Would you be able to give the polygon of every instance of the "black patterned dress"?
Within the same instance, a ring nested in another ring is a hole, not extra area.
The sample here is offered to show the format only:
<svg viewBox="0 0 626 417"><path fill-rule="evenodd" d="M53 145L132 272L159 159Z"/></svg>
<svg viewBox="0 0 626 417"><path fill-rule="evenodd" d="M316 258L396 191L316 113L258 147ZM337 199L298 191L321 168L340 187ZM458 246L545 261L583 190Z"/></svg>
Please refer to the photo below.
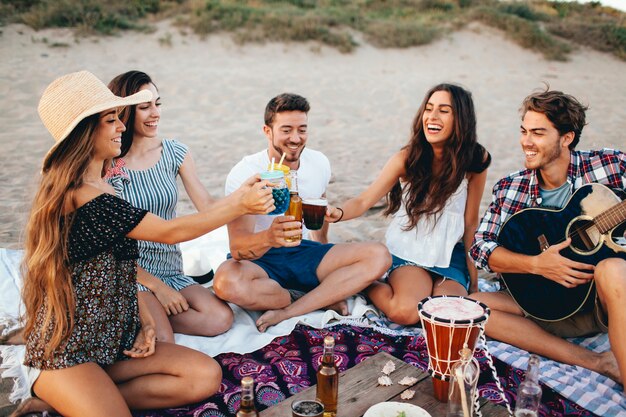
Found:
<svg viewBox="0 0 626 417"><path fill-rule="evenodd" d="M53 354L51 359L44 359L44 349L49 338L40 338L46 304L38 311L34 330L27 339L25 365L43 370L66 368L83 363L92 362L105 366L127 358L122 352L131 348L141 326L139 320L137 298L136 263L138 256L137 241L125 237L144 217L147 211L134 207L125 201L109 194L102 194L77 209L68 220L72 221L69 236L68 259L75 295L76 309L74 317L74 329L68 339Z"/></svg>

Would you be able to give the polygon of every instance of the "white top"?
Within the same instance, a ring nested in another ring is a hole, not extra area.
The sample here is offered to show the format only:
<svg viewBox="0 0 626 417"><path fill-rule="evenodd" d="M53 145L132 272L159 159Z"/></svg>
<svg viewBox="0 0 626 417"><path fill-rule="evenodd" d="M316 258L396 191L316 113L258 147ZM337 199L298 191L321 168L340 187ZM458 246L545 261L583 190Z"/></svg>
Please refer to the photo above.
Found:
<svg viewBox="0 0 626 417"><path fill-rule="evenodd" d="M325 192L330 180L331 174L330 163L328 159L323 153L307 148L305 148L301 154L299 167L297 171L298 191L299 196L303 199L310 198L320 198ZM251 155L246 156L232 168L226 179L225 190L225 194L228 195L237 189L247 179L253 175L266 170L271 162L269 158L267 149ZM255 233L268 229L276 216L264 215L256 215ZM305 240L308 236L308 230L303 226L303 237Z"/></svg>
<svg viewBox="0 0 626 417"><path fill-rule="evenodd" d="M467 197L468 179L464 178L456 191L450 196L443 209L437 216L437 223L434 222L433 216L421 216L415 228L408 231L402 229L409 223L404 203L394 215L386 233L386 245L392 254L404 259L426 267L448 267L455 244L462 238L464 231L464 216ZM402 183L404 196L406 183Z"/></svg>

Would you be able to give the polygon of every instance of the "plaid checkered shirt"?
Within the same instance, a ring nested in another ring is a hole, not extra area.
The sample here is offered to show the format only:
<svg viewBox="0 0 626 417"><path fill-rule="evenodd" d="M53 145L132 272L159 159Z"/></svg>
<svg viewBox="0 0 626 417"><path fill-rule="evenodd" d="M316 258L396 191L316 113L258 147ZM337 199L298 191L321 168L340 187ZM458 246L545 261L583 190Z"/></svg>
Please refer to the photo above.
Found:
<svg viewBox="0 0 626 417"><path fill-rule="evenodd" d="M527 169L513 173L497 182L493 189L493 199L481 221L474 238L469 254L478 268L490 271L488 261L491 254L498 246L497 237L504 222L511 216L522 209L530 207L538 207L541 201L540 197L537 171ZM599 183L614 189L626 190L626 153L610 149L603 149L599 151L571 151L567 177L567 181L571 186L573 191L585 184L592 183Z"/></svg>

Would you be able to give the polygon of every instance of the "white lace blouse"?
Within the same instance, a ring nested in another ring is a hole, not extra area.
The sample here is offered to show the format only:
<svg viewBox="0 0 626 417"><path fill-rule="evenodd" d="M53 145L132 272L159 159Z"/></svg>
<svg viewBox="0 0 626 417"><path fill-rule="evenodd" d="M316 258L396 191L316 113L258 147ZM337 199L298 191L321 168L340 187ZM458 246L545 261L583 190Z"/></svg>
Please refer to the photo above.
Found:
<svg viewBox="0 0 626 417"><path fill-rule="evenodd" d="M386 233L386 243L389 250L393 255L426 267L448 267L454 246L462 238L464 231L464 216L468 190L468 179L464 178L456 191L451 195L443 209L438 215L435 223L433 215L420 218L415 228L405 232L404 227L408 224L408 220L404 203L394 215ZM405 193L405 183L402 183L403 193Z"/></svg>

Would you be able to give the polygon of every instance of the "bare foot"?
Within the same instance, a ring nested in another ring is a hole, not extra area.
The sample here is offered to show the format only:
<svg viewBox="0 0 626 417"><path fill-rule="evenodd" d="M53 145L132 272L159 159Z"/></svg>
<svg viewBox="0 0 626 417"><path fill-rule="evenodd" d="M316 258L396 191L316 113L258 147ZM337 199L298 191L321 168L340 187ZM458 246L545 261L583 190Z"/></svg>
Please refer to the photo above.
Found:
<svg viewBox="0 0 626 417"><path fill-rule="evenodd" d="M42 400L38 398L31 397L21 402L17 409L9 417L16 417L25 416L31 413L43 413L44 417L48 413L57 413L52 407Z"/></svg>
<svg viewBox="0 0 626 417"><path fill-rule="evenodd" d="M269 326L272 326L290 317L288 317L284 309L277 309L275 310L268 310L260 316L256 323L257 328L260 332L264 332Z"/></svg>
<svg viewBox="0 0 626 417"><path fill-rule="evenodd" d="M23 328L17 328L0 337L0 344L5 345L21 345L26 343L23 337Z"/></svg>
<svg viewBox="0 0 626 417"><path fill-rule="evenodd" d="M335 303L331 304L326 307L326 309L334 310L334 311L343 316L347 316L349 314L348 305L346 300L342 300Z"/></svg>
<svg viewBox="0 0 626 417"><path fill-rule="evenodd" d="M607 377L621 384L622 382L618 365L615 357L612 351L609 351L599 354L598 372Z"/></svg>

